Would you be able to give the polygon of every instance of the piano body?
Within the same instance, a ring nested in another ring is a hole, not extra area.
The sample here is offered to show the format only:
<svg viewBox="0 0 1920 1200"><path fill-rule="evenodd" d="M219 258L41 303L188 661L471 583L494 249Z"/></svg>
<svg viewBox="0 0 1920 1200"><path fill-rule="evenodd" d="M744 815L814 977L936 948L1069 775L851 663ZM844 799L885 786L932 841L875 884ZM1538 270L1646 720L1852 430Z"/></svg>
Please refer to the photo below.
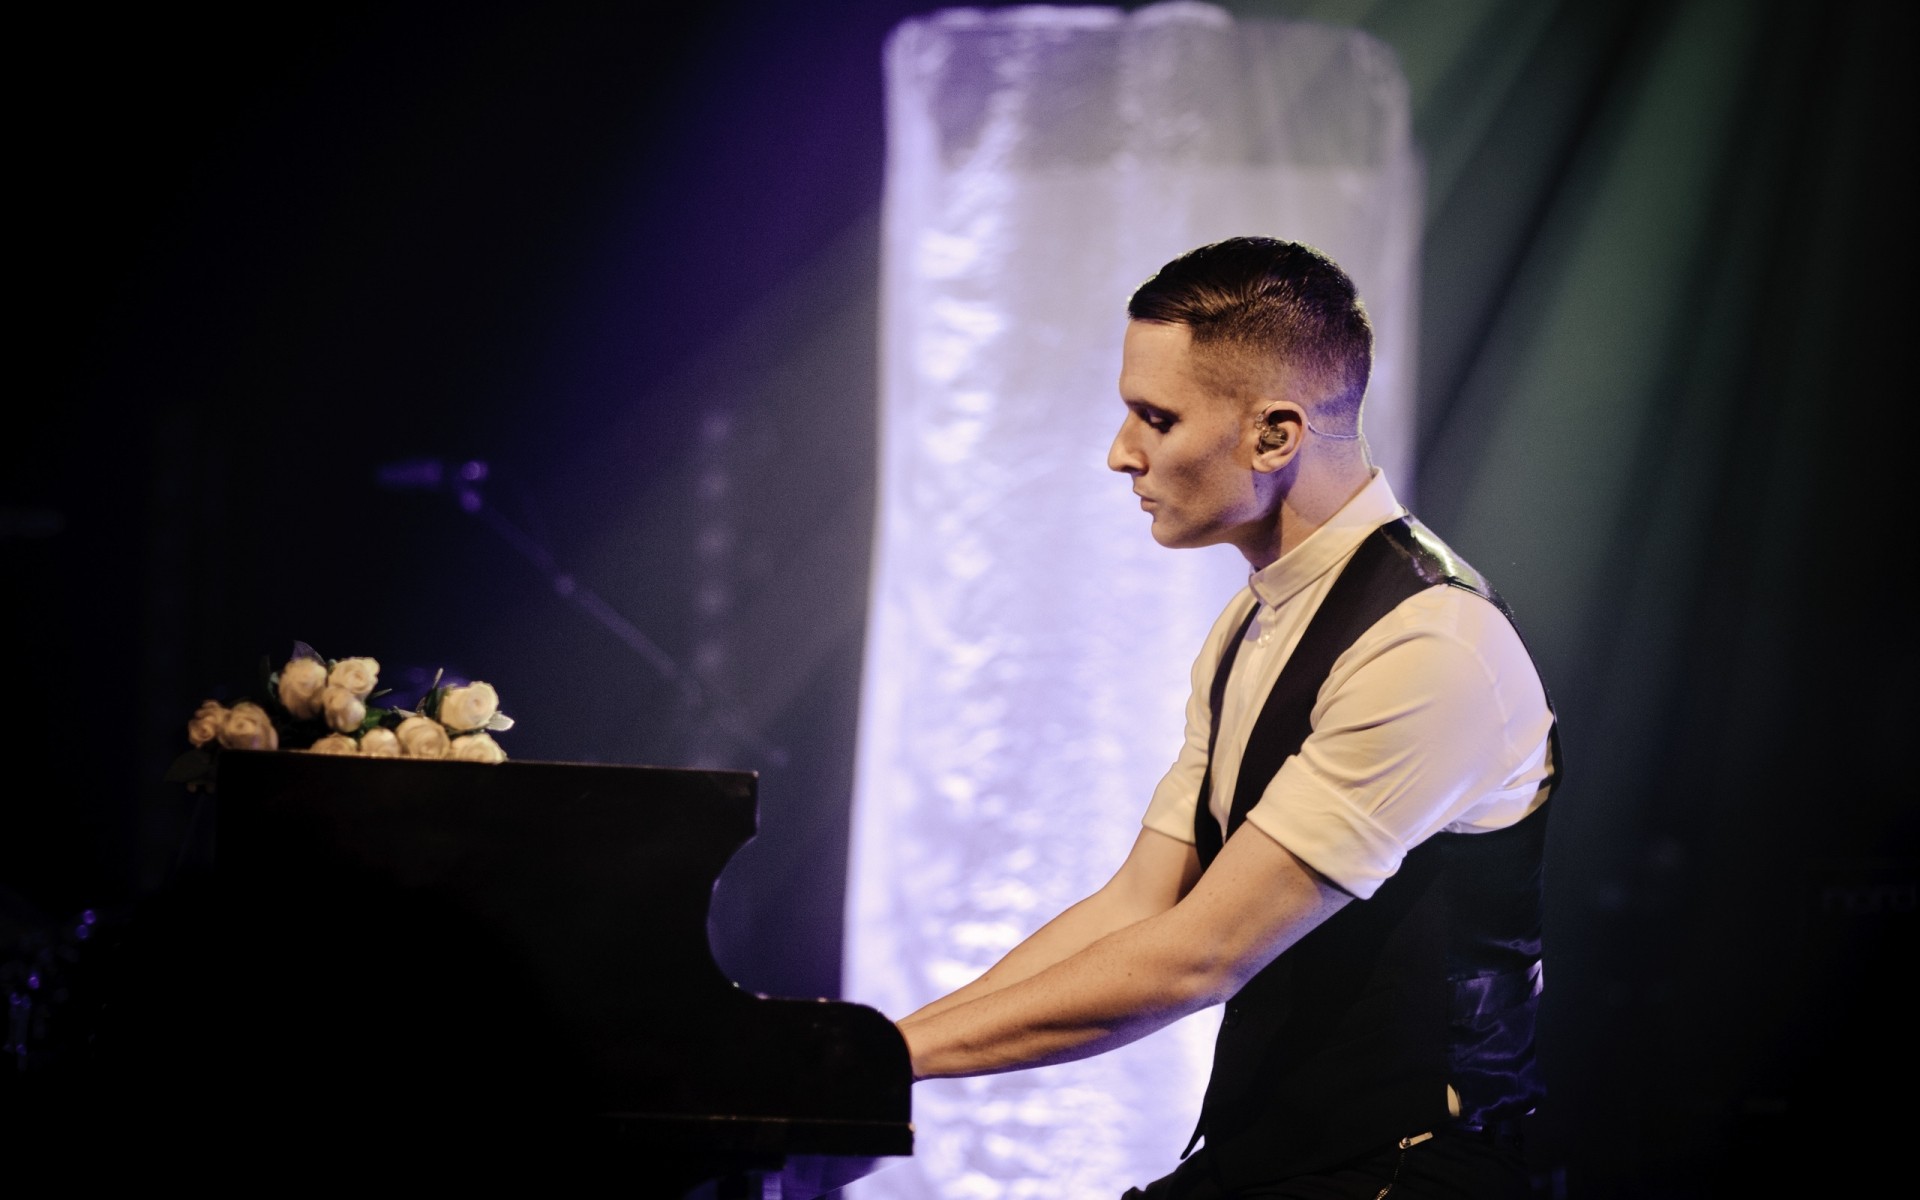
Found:
<svg viewBox="0 0 1920 1200"><path fill-rule="evenodd" d="M196 1061L222 1102L197 1117L227 1143L337 1166L351 1156L485 1179L523 1168L554 1182L612 1177L625 1181L609 1194L667 1200L690 1196L793 1200L821 1195L913 1151L909 1055L893 1023L874 1009L841 1001L760 997L738 987L716 966L706 928L712 890L724 865L758 829L754 773L541 762L485 764L226 751L218 765L216 843L206 889L177 909L147 979L204 979L193 989L148 987L138 1028L118 1028L119 1045L150 1061L124 1076L133 1088Z"/></svg>

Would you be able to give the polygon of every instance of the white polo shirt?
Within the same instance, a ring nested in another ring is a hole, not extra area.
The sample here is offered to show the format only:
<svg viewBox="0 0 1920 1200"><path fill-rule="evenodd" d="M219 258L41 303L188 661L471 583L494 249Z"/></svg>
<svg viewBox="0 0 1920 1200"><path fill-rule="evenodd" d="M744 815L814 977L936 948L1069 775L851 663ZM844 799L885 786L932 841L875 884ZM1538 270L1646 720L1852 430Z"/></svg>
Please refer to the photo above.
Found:
<svg viewBox="0 0 1920 1200"><path fill-rule="evenodd" d="M1507 827L1534 810L1547 797L1551 714L1534 665L1514 628L1492 603L1462 588L1437 583L1402 602L1337 659L1314 704L1309 735L1298 753L1289 757L1248 813L1247 822L1358 898L1367 898L1397 870L1406 853L1436 831L1481 832ZM1224 831L1247 738L1281 670L1345 563L1376 527L1406 514L1377 469L1368 485L1308 539L1250 578L1216 621L1193 667L1184 745L1153 794L1143 825L1191 844L1195 805L1206 768L1212 675L1253 598L1260 603L1227 679L1209 806Z"/></svg>

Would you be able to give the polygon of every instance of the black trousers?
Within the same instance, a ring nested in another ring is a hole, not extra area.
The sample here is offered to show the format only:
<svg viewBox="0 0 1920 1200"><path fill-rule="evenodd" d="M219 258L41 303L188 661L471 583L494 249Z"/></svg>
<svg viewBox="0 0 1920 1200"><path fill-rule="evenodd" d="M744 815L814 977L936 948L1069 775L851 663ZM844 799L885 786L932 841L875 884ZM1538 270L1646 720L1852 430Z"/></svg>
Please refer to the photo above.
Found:
<svg viewBox="0 0 1920 1200"><path fill-rule="evenodd" d="M1130 1188L1120 1200L1528 1200L1532 1193L1523 1152L1517 1134L1508 1130L1474 1130L1461 1127L1440 1127L1432 1137L1402 1149L1396 1145L1313 1174L1228 1190L1214 1178L1205 1146L1189 1157L1174 1172L1143 1187Z"/></svg>

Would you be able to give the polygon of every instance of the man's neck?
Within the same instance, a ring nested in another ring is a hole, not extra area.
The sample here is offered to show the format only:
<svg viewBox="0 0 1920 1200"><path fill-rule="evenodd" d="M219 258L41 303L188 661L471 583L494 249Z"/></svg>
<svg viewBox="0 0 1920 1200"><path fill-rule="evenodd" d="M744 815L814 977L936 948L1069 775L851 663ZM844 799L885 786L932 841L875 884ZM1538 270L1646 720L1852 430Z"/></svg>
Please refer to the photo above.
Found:
<svg viewBox="0 0 1920 1200"><path fill-rule="evenodd" d="M1362 458L1347 462L1317 464L1319 470L1303 470L1290 482L1276 507L1272 523L1258 536L1239 546L1254 572L1263 569L1302 543L1325 524L1368 485L1372 477L1371 467Z"/></svg>

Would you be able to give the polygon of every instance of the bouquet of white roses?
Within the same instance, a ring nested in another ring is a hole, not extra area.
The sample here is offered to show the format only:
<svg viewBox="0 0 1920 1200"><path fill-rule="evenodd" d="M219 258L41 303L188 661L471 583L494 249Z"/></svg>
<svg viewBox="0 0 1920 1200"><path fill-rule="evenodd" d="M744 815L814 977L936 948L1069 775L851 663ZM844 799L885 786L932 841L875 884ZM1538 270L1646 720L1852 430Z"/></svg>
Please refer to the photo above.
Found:
<svg viewBox="0 0 1920 1200"><path fill-rule="evenodd" d="M277 671L263 658L261 696L227 705L212 699L203 702L186 726L190 748L177 759L166 778L194 787L209 780L219 749L282 750L329 754L456 760L489 763L503 762L507 755L492 735L510 729L515 722L500 710L497 691L484 681L442 685L442 671L412 710L373 703L392 691L378 688L380 664L368 656L328 660L304 643L296 643L292 655Z"/></svg>

